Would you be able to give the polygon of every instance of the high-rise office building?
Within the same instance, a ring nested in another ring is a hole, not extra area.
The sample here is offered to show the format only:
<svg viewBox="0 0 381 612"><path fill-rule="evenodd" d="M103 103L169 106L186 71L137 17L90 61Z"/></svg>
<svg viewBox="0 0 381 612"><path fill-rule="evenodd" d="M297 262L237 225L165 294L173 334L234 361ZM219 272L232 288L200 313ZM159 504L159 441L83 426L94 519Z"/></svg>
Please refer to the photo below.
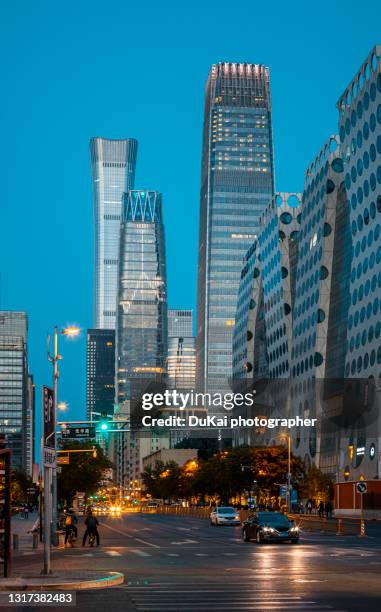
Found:
<svg viewBox="0 0 381 612"><path fill-rule="evenodd" d="M134 190L125 194L120 244L119 285L116 336L116 401L117 415L129 419L134 415L130 414L131 405L144 390L147 384L159 383L165 380L165 373L167 354L167 301L165 244L161 194L154 191L140 191ZM117 478L120 484L127 486L139 480L142 469L143 450L148 454L158 446L155 436L148 441L148 431L145 438L138 432L131 431L131 434L120 435L117 447Z"/></svg>
<svg viewBox="0 0 381 612"><path fill-rule="evenodd" d="M195 347L195 339L193 333L193 310L180 310L168 309L168 351L167 366L168 388L179 389L186 389L191 390L195 388L195 370L196 366Z"/></svg>
<svg viewBox="0 0 381 612"><path fill-rule="evenodd" d="M87 332L87 366L86 370L87 378L87 386L86 390L87 400L87 418L90 420L98 420L103 415L112 418L114 411L115 381L115 330L97 329L89 329Z"/></svg>
<svg viewBox="0 0 381 612"><path fill-rule="evenodd" d="M364 475L371 478L381 478L381 431L380 418L381 398L381 264L381 45L376 45L359 68L337 103L339 114L339 131L344 167L344 177L346 191L351 243L350 299L347 310L347 349L345 357L344 376L352 379L352 389L357 386L362 389L362 411L347 413L346 428L343 432L340 453L343 457L343 462L340 466L340 475L355 480Z"/></svg>
<svg viewBox="0 0 381 612"><path fill-rule="evenodd" d="M184 336L189 337L193 336L193 310L175 309L168 309L168 337L175 337Z"/></svg>
<svg viewBox="0 0 381 612"><path fill-rule="evenodd" d="M274 175L270 87L269 69L262 65L243 63L220 63L212 66L206 86L202 162L198 270L198 295L196 341L197 368L196 381L198 390L220 391L229 389L229 379L232 374L232 338L243 257L253 242L258 229L259 218L274 192Z"/></svg>
<svg viewBox="0 0 381 612"><path fill-rule="evenodd" d="M287 407L288 395L288 386L283 379L289 379L290 358L292 343L292 319L296 288L296 276L300 227L300 214L301 196L297 193L278 193L270 202L261 216L258 235L245 257L238 296L236 323L233 338L233 377L234 387L237 391L255 387L259 381L268 390L259 399L259 404L266 405L266 413L270 410L272 415L277 406L281 406L284 413ZM257 432L252 429L238 429L234 434L234 444L251 444L258 443ZM282 379L281 384L277 383L278 379Z"/></svg>
<svg viewBox="0 0 381 612"><path fill-rule="evenodd" d="M119 140L104 139L96 137L90 140L90 147L93 189L95 250L94 251L94 319L93 324L95 328L115 329L119 245L123 193L134 187L134 183L137 148L137 141L133 139Z"/></svg>
<svg viewBox="0 0 381 612"><path fill-rule="evenodd" d="M22 470L32 477L34 426L34 391L31 378L28 373L27 340L28 329L27 316L25 312L6 311L0 311L0 433L5 434L9 446L12 450L12 464L15 469Z"/></svg>

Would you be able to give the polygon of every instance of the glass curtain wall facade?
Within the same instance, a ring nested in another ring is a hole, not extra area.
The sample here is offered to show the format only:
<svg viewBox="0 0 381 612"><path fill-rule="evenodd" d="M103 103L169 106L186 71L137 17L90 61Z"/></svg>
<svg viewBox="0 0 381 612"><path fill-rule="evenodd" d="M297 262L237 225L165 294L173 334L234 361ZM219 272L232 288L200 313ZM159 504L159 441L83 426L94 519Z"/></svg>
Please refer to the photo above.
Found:
<svg viewBox="0 0 381 612"><path fill-rule="evenodd" d="M124 197L124 213L121 232L118 305L116 339L116 393L117 415L130 418L131 403L136 389L143 393L145 387L150 381L159 383L165 379L165 373L167 354L167 301L165 244L161 194L154 191L129 191ZM140 441L138 432L119 436L117 481L126 485L139 479L142 466L142 448L147 446L147 455L153 446L145 440Z"/></svg>
<svg viewBox="0 0 381 612"><path fill-rule="evenodd" d="M34 409L34 397L28 397L31 391L28 376L27 347L27 337L28 329L26 312L0 311L0 433L5 435L12 450L12 466L31 475L28 471L32 467L33 455L31 444L33 437L34 417L31 413Z"/></svg>
<svg viewBox="0 0 381 612"><path fill-rule="evenodd" d="M195 369L196 365L195 350L195 339L193 335L193 310L178 310L168 309L168 351L167 366L168 388L177 389L186 389L190 390L195 389Z"/></svg>
<svg viewBox="0 0 381 612"><path fill-rule="evenodd" d="M90 140L90 146L93 192L95 240L94 259L94 328L100 328L111 329L115 328L120 230L122 209L122 198L123 194L134 187L135 172L137 149L137 141L133 139L119 140L104 139L96 137Z"/></svg>
<svg viewBox="0 0 381 612"><path fill-rule="evenodd" d="M87 415L88 420L97 420L104 415L112 418L114 411L115 381L115 330L97 329L88 329L87 334Z"/></svg>
<svg viewBox="0 0 381 612"><path fill-rule="evenodd" d="M201 179L198 269L198 294L196 343L197 365L196 385L199 391L219 392L229 389L229 380L232 375L232 340L243 257L251 245L258 228L259 218L274 191L274 173L269 69L262 65L242 63L220 63L212 66L206 86Z"/></svg>

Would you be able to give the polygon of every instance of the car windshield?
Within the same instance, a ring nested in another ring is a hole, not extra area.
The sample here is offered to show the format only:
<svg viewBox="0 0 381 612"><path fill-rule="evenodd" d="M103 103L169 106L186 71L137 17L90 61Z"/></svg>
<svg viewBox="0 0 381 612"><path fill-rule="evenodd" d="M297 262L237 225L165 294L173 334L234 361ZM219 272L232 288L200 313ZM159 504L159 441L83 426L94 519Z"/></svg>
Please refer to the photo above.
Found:
<svg viewBox="0 0 381 612"><path fill-rule="evenodd" d="M266 513L258 515L258 521L262 524L275 524L281 526L285 525L289 525L289 519L284 515L280 513Z"/></svg>
<svg viewBox="0 0 381 612"><path fill-rule="evenodd" d="M220 508L217 508L218 513L221 514L234 514L235 512L234 508L230 507L224 507Z"/></svg>

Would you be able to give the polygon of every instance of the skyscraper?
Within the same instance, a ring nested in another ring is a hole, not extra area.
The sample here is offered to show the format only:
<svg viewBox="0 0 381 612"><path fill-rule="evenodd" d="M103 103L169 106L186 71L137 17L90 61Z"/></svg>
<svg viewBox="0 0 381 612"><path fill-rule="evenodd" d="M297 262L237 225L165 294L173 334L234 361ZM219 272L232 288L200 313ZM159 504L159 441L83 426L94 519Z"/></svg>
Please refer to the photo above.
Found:
<svg viewBox="0 0 381 612"><path fill-rule="evenodd" d="M117 414L129 419L131 404L150 382L160 382L164 380L167 354L167 301L165 244L161 194L154 191L139 191L133 190L125 194L120 246L118 306L116 333L116 394ZM139 479L142 468L142 446L139 433L132 432L118 437L117 479L120 483L126 485ZM156 446L146 444L148 455Z"/></svg>
<svg viewBox="0 0 381 612"><path fill-rule="evenodd" d="M90 420L97 420L104 414L112 418L114 412L115 378L115 331L103 329L88 329L87 334L87 417Z"/></svg>
<svg viewBox="0 0 381 612"><path fill-rule="evenodd" d="M220 63L212 66L206 86L202 161L198 269L198 295L196 341L197 367L197 386L198 390L220 391L228 388L228 380L232 374L232 338L243 257L253 242L258 227L259 217L273 195L274 187L274 173L269 69L262 65L242 63Z"/></svg>
<svg viewBox="0 0 381 612"><path fill-rule="evenodd" d="M12 450L12 466L32 476L34 424L34 391L31 378L28 372L27 347L27 337L28 329L27 316L25 312L6 311L0 311L0 433L6 435L9 446Z"/></svg>
<svg viewBox="0 0 381 612"><path fill-rule="evenodd" d="M123 193L134 187L134 183L137 148L137 141L133 139L123 140L115 140L100 138L91 138L90 144L93 190L95 238L94 267L94 328L115 329L118 265L122 199Z"/></svg>
<svg viewBox="0 0 381 612"><path fill-rule="evenodd" d="M168 352L167 365L168 387L175 389L186 389L191 390L195 388L195 339L193 335L193 310L188 310L168 309Z"/></svg>

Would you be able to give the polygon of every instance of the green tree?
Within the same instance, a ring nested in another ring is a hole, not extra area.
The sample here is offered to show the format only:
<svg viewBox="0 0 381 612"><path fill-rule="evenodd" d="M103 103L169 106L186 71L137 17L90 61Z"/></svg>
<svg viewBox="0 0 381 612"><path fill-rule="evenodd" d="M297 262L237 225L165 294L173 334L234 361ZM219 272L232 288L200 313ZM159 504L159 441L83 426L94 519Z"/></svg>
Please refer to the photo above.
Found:
<svg viewBox="0 0 381 612"><path fill-rule="evenodd" d="M333 483L331 478L327 475L320 471L317 467L313 465L305 476L301 481L299 485L299 496L303 499L313 499L317 501L327 501L333 498Z"/></svg>
<svg viewBox="0 0 381 612"><path fill-rule="evenodd" d="M99 446L96 446L96 458L91 451L94 445L92 443L76 442L65 442L60 450L74 450L87 449L91 452L77 453L69 453L70 463L61 465L62 471L58 476L57 483L58 491L58 495L61 500L66 502L67 505L71 505L72 499L76 491L83 491L87 497L96 491L103 476L105 470L111 468L112 464Z"/></svg>
<svg viewBox="0 0 381 612"><path fill-rule="evenodd" d="M28 497L27 490L29 488L34 487L33 481L23 472L15 469L11 470L11 504L14 505L27 501Z"/></svg>
<svg viewBox="0 0 381 612"><path fill-rule="evenodd" d="M158 461L153 468L151 467L146 467L142 474L142 481L145 491L154 498L171 500L179 498L181 490L181 469L177 463L173 461L165 463Z"/></svg>

